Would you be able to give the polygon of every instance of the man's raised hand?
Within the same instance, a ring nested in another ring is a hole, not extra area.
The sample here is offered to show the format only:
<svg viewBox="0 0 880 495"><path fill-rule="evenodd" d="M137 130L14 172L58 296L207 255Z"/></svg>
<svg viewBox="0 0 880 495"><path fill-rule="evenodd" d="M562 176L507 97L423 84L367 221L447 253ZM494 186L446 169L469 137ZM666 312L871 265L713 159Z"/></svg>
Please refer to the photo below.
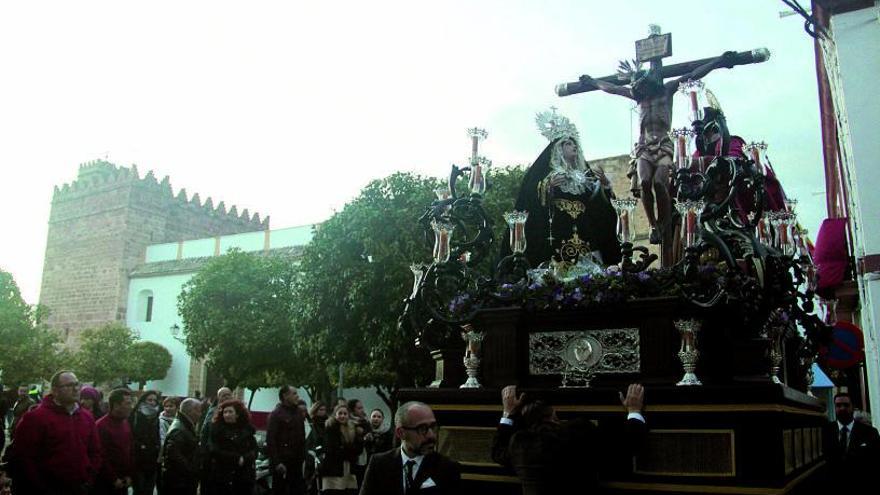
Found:
<svg viewBox="0 0 880 495"><path fill-rule="evenodd" d="M517 396L516 391L516 385L510 385L502 388L502 404L504 417L508 417L519 409L519 407L522 401L523 393Z"/></svg>
<svg viewBox="0 0 880 495"><path fill-rule="evenodd" d="M628 387L626 397L621 392L619 394L622 405L626 408L628 413L641 413L644 405L644 389L642 385L638 384L630 384Z"/></svg>

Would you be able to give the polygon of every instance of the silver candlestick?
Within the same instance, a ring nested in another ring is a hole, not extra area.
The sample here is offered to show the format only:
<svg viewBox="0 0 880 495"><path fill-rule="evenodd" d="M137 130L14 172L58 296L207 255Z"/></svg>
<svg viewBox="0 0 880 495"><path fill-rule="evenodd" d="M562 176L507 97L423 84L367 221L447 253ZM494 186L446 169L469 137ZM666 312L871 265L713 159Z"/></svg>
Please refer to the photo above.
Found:
<svg viewBox="0 0 880 495"><path fill-rule="evenodd" d="M775 384L782 385L783 383L779 376L781 371L784 358L784 351L783 347L786 339L790 334L792 330L792 324L786 314L780 310L774 310L772 313L765 326L766 335L770 340L770 350L769 354L770 362L770 381Z"/></svg>
<svg viewBox="0 0 880 495"><path fill-rule="evenodd" d="M691 319L689 320L675 320L674 324L681 336L681 345L678 356L682 363L685 372L683 378L676 384L679 386L698 386L703 385L694 372L699 358L699 351L697 347L697 335L701 327L701 323L697 320Z"/></svg>
<svg viewBox="0 0 880 495"><path fill-rule="evenodd" d="M771 364L770 371L770 379L772 383L779 385L783 384L779 377L779 375L781 368L782 358L781 345L775 342L772 346L770 353L770 360Z"/></svg>
<svg viewBox="0 0 880 495"><path fill-rule="evenodd" d="M808 396L815 397L812 390L812 386L815 378L814 373L812 366L814 361L812 357L804 358L805 371L806 377L805 375L806 392Z"/></svg>
<svg viewBox="0 0 880 495"><path fill-rule="evenodd" d="M463 361L468 378L459 388L483 388L477 377L479 373L480 361L479 355L484 334L478 331L470 324L462 325L462 337L467 344Z"/></svg>

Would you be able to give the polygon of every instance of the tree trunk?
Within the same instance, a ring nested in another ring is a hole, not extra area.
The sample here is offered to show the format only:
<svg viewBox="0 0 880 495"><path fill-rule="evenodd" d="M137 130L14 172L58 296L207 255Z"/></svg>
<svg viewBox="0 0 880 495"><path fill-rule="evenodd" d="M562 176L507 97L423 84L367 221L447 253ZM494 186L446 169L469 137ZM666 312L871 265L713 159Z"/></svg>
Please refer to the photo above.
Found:
<svg viewBox="0 0 880 495"><path fill-rule="evenodd" d="M251 410L252 406L252 401L253 403L255 393L257 389L255 388L250 388L251 394L248 403L248 410Z"/></svg>
<svg viewBox="0 0 880 495"><path fill-rule="evenodd" d="M383 401L387 405L392 416L392 418L396 409L395 405L396 401L394 399L395 391L394 389L384 390L384 387L379 386L375 386L376 393Z"/></svg>

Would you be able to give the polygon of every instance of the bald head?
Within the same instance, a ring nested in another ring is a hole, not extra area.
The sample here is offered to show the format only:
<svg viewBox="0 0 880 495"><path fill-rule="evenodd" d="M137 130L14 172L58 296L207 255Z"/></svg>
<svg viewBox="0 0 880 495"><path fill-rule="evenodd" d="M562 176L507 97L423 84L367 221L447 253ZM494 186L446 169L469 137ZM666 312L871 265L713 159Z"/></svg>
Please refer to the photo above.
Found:
<svg viewBox="0 0 880 495"><path fill-rule="evenodd" d="M412 411L415 409L426 409L430 412L430 407L421 402L415 401L411 401L403 404L398 408L395 414L395 426L399 427L402 426L409 426L408 422Z"/></svg>
<svg viewBox="0 0 880 495"><path fill-rule="evenodd" d="M400 406L395 415L395 434L401 441L401 445L408 455L412 457L419 455L424 455L434 451L437 440L438 426L433 412L429 406L421 402L411 401Z"/></svg>

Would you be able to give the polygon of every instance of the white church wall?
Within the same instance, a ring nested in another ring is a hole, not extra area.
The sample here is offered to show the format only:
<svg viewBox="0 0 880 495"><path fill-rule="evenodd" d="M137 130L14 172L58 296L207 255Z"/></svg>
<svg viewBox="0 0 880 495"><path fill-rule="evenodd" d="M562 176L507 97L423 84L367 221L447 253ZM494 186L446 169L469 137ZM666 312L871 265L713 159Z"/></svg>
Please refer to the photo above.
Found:
<svg viewBox="0 0 880 495"><path fill-rule="evenodd" d="M181 258L192 258L213 256L215 254L216 240L215 238L207 238L205 239L200 239L183 242Z"/></svg>
<svg viewBox="0 0 880 495"><path fill-rule="evenodd" d="M192 274L173 274L155 277L136 278L130 279L128 311L126 317L126 324L137 332L142 340L155 342L165 347L172 355L172 365L165 379L148 383L147 387L159 390L164 394L183 396L187 395L190 362L190 358L186 353L184 344L173 337L171 328L175 325L182 327L177 311L177 297L181 291L183 284L191 278ZM141 291L149 291L153 294L152 315L151 321L144 321L144 315L138 311L137 300Z"/></svg>
<svg viewBox="0 0 880 495"><path fill-rule="evenodd" d="M270 232L270 247L277 247L299 245L304 245L311 241L313 234L313 226L308 225L304 226L293 227L284 229L274 230Z"/></svg>
<svg viewBox="0 0 880 495"><path fill-rule="evenodd" d="M254 232L252 233L246 233L224 236L220 240L220 252L225 253L234 248L247 252L259 251L264 249L266 232Z"/></svg>
<svg viewBox="0 0 880 495"><path fill-rule="evenodd" d="M856 238L855 258L880 253L880 198L875 189L880 182L880 140L878 136L878 121L880 117L880 100L877 96L876 79L880 72L880 59L877 55L880 50L880 6L873 7L833 16L831 24L835 39L852 146L854 197L858 210L859 229ZM880 319L880 275L875 273L861 276L859 283L862 290L861 326L865 334L866 367L872 414L876 416L880 410L880 351L877 346L880 341L880 330L877 326Z"/></svg>
<svg viewBox="0 0 880 495"><path fill-rule="evenodd" d="M178 243L167 243L148 246L146 250L145 262L149 263L168 260L173 260L177 258L178 248Z"/></svg>
<svg viewBox="0 0 880 495"><path fill-rule="evenodd" d="M172 355L172 365L165 379L146 383L148 388L155 389L166 395L184 396L188 394L191 357L186 352L185 345L172 334L172 327L176 325L182 338L183 324L177 310L177 299L184 285L196 272L190 272L131 278L129 284L129 298L127 307L126 324L137 332L141 339L156 342L167 348ZM280 248L307 244L312 239L313 225L305 225L264 232L254 232L220 237L221 253L236 246L246 252L262 251L266 246L266 238L268 234L270 248ZM207 238L174 243L157 244L146 247L146 262L172 261L178 259L178 252L182 253L182 258L203 257L213 256L217 245L217 238ZM257 390L252 405L252 411L271 411L277 403L277 388ZM366 406L381 403L381 399L370 391L352 390L349 395L362 399ZM145 319L145 305L141 299L146 293L153 297L151 321ZM311 400L304 390L300 390L300 395L311 405ZM251 395L248 390L243 397L246 403ZM215 391L202 391L209 395Z"/></svg>

